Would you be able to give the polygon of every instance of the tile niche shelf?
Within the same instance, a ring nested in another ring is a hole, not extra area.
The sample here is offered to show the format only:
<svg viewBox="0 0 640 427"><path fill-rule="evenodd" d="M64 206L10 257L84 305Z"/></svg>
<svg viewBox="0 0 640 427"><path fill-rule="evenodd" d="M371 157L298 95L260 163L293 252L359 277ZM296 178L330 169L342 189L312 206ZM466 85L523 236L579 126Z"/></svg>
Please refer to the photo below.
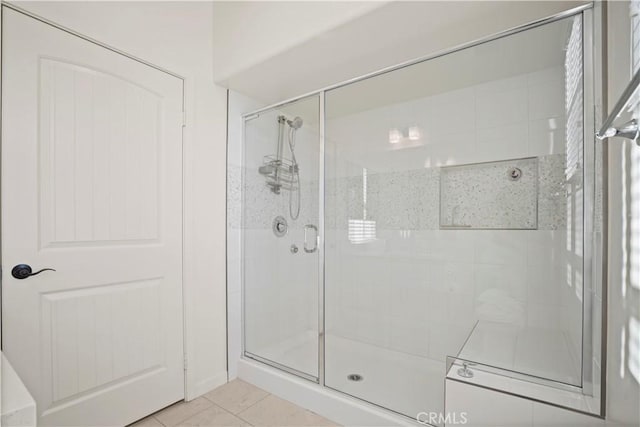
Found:
<svg viewBox="0 0 640 427"><path fill-rule="evenodd" d="M440 229L493 229L516 230L537 230L538 202L538 159L534 157L500 161L441 167L440 181Z"/></svg>

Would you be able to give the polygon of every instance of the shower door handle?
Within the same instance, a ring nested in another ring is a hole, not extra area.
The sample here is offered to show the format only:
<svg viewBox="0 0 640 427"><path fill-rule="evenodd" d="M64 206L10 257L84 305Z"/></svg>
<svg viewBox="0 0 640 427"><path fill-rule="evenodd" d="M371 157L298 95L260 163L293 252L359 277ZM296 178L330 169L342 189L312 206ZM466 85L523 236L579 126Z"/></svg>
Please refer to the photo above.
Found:
<svg viewBox="0 0 640 427"><path fill-rule="evenodd" d="M319 238L318 229L315 225L308 224L304 226L304 251L307 253L312 253L317 251L318 247ZM313 230L314 234L313 242L313 246L311 248L308 246L309 240L308 236L310 230Z"/></svg>

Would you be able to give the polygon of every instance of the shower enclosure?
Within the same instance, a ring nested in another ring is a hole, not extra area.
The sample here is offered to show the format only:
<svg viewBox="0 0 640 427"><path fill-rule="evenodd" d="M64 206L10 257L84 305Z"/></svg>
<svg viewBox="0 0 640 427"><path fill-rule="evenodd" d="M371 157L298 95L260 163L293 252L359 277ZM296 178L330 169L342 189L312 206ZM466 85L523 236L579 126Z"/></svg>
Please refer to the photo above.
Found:
<svg viewBox="0 0 640 427"><path fill-rule="evenodd" d="M600 376L592 367L599 362L599 325L592 318L592 294L599 269L597 256L601 241L596 169L599 154L592 139L594 122L584 106L593 103L588 63L591 57L584 40L591 37L592 9L581 9L422 61L418 61L285 103L244 115L243 158L236 200L242 241L243 355L410 418L423 411L444 412L443 381L449 370L447 356L463 361L472 370L488 367L560 389L597 396Z"/></svg>

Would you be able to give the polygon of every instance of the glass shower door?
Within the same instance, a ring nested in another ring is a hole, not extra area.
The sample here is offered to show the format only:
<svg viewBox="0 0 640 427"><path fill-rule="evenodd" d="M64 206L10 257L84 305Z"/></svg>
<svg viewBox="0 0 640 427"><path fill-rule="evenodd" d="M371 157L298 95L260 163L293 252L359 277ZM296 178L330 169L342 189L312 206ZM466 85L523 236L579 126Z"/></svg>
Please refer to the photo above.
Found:
<svg viewBox="0 0 640 427"><path fill-rule="evenodd" d="M244 127L244 156L242 190L242 218L244 309L244 352L246 356L314 381L318 380L318 360L319 230L319 106L319 96L313 96L281 107L246 117Z"/></svg>
<svg viewBox="0 0 640 427"><path fill-rule="evenodd" d="M327 91L326 95L325 318L325 385L413 418L424 412L445 412L442 380L448 355L574 387L582 386L582 310L585 285L584 248L589 239L585 225L585 142L583 138L582 19L579 14Z"/></svg>

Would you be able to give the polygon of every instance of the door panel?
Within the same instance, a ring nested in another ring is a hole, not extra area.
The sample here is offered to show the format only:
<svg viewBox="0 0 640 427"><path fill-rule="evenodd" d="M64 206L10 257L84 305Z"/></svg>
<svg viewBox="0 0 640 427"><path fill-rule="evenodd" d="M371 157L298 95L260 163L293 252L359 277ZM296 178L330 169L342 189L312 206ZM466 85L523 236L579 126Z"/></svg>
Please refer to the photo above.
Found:
<svg viewBox="0 0 640 427"><path fill-rule="evenodd" d="M247 118L244 125L244 163L242 172L243 224L244 340L245 356L262 361L313 381L319 381L319 289L320 277L319 221L320 97L316 95ZM283 222L287 224L283 233L273 233L274 222ZM290 125L298 121L298 128Z"/></svg>
<svg viewBox="0 0 640 427"><path fill-rule="evenodd" d="M3 8L2 90L2 246L3 350L37 401L40 425L125 425L184 397L182 286L182 80L10 9ZM13 265L30 264L35 271L48 266L57 270L18 280L10 275Z"/></svg>
<svg viewBox="0 0 640 427"><path fill-rule="evenodd" d="M162 97L146 88L112 75L86 67L46 58L39 58L40 88L39 92L41 137L39 143L39 148L42 171L40 178L41 191L42 247L57 247L75 243L92 246L115 241L144 242L158 239L158 162L159 154L158 127L161 123Z"/></svg>

